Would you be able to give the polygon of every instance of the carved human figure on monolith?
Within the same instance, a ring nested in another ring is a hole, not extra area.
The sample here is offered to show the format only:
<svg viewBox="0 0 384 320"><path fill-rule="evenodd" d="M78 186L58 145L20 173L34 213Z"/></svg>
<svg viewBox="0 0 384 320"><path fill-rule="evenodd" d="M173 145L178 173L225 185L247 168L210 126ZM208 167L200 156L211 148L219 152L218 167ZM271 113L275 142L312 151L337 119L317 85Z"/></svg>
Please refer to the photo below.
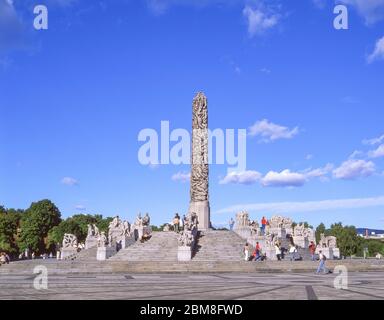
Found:
<svg viewBox="0 0 384 320"><path fill-rule="evenodd" d="M205 230L210 229L210 216L209 193L209 179L208 146L208 108L207 99L203 93L198 93L193 101L192 153L191 158L191 184L190 195L191 199L189 212L194 212L197 214L199 222L199 229Z"/></svg>

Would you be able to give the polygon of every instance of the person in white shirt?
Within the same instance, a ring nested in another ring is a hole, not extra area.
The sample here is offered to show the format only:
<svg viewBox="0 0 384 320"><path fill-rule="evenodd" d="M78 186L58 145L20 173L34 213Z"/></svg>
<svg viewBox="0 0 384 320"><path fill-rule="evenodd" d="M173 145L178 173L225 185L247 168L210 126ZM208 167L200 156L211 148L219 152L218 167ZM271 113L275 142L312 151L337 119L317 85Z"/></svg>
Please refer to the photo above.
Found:
<svg viewBox="0 0 384 320"><path fill-rule="evenodd" d="M329 273L328 269L326 268L325 263L327 258L326 257L322 252L320 249L319 253L319 257L320 261L318 268L316 272L316 274L319 274L322 270L324 274Z"/></svg>
<svg viewBox="0 0 384 320"><path fill-rule="evenodd" d="M249 261L250 255L250 248L248 244L249 243L246 243L244 249L245 261Z"/></svg>

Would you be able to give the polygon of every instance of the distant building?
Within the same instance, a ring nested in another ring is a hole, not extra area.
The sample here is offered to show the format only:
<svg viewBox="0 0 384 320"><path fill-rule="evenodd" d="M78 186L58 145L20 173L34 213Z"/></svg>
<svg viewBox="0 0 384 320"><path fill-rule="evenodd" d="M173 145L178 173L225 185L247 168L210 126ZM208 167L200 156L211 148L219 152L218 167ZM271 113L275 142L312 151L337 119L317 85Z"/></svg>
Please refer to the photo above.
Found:
<svg viewBox="0 0 384 320"><path fill-rule="evenodd" d="M363 228L358 228L357 231L358 236L368 239L375 239L384 240L384 230L371 229Z"/></svg>

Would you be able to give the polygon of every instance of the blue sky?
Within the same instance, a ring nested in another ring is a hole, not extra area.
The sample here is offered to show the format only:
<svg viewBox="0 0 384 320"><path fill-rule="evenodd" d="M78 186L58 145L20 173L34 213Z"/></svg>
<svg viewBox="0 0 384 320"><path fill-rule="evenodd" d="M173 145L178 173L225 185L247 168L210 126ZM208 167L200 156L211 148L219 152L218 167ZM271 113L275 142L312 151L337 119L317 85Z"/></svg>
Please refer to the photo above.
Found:
<svg viewBox="0 0 384 320"><path fill-rule="evenodd" d="M163 165L156 167L141 166L137 158L139 147L138 134L144 127L159 130L162 119L170 121L171 129L191 127L191 106L193 95L203 90L209 99L210 129L221 128L247 129L247 170L227 177L227 165L212 165L210 175L210 195L213 224L225 223L240 208L248 209L252 217L257 219L277 213L290 216L297 221L308 221L312 224L341 222L361 227L384 228L384 128L383 124L384 32L384 0L342 0L349 10L349 30L336 30L333 26L335 0L272 1L218 0L194 1L129 1L52 0L42 1L0 0L0 203L8 207L27 208L32 201L48 198L55 202L65 217L81 212L123 216L132 221L138 212L149 212L155 225L169 222L175 212L186 213L189 201L189 182L182 179L189 171L188 166ZM38 4L46 4L49 11L49 30L33 29L33 7Z"/></svg>

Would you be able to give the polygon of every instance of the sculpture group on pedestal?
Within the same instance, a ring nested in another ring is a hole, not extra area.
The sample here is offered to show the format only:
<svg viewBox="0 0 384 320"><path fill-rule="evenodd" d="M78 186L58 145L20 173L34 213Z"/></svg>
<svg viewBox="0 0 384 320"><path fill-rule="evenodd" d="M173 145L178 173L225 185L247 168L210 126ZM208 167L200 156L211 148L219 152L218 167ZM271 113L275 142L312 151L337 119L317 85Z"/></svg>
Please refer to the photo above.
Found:
<svg viewBox="0 0 384 320"><path fill-rule="evenodd" d="M61 259L66 259L74 255L78 252L79 248L78 240L76 236L72 234L67 234L67 232L64 236L62 244L62 248L60 253Z"/></svg>
<svg viewBox="0 0 384 320"><path fill-rule="evenodd" d="M234 231L243 238L250 244L254 246L258 242L266 253L268 258L272 260L276 260L275 247L276 242L285 242L285 246L295 246L300 249L308 250L309 246L311 242L316 243L315 231L311 228L305 226L303 222L293 227L293 220L290 218L278 215L272 216L265 227L265 233L261 234L261 229L259 223L255 221L250 222L249 215L247 211L242 211L236 214L236 225ZM337 246L336 237L326 237L322 235L317 251L322 249L323 253L330 259L340 257L340 252Z"/></svg>
<svg viewBox="0 0 384 320"><path fill-rule="evenodd" d="M197 213L192 212L187 215L184 221L184 228L178 240L179 247L178 250L178 261L189 261L192 259L192 255L195 248L196 243L198 234L198 226L199 222Z"/></svg>
<svg viewBox="0 0 384 320"><path fill-rule="evenodd" d="M150 224L150 218L148 213L145 214L144 219L141 214L142 213L139 213L134 224L134 225L131 226L131 231L134 236L135 240L143 241L148 239L150 238L152 234L152 230Z"/></svg>
<svg viewBox="0 0 384 320"><path fill-rule="evenodd" d="M62 244L63 249L64 248L73 248L77 249L78 247L78 241L76 236L72 234L67 234L67 232L64 236Z"/></svg>
<svg viewBox="0 0 384 320"><path fill-rule="evenodd" d="M95 224L88 224L88 230L87 237L85 243L85 249L89 249L98 245L98 241L100 234L100 232L98 228Z"/></svg>

